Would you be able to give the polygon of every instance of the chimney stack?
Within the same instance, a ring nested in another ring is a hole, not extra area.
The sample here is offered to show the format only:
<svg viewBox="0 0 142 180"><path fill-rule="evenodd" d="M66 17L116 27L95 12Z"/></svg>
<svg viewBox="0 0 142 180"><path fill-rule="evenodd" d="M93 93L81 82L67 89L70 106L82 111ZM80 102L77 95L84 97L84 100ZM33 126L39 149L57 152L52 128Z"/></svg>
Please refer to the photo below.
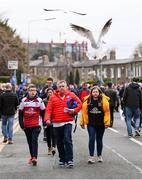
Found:
<svg viewBox="0 0 142 180"><path fill-rule="evenodd" d="M116 53L115 49L114 49L110 51L110 60L115 60L116 58Z"/></svg>

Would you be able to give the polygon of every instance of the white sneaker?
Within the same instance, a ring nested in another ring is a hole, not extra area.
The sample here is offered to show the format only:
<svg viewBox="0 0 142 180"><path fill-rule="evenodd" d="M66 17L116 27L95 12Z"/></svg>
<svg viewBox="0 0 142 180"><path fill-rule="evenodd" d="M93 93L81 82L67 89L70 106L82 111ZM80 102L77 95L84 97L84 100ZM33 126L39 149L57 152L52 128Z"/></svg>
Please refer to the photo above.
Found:
<svg viewBox="0 0 142 180"><path fill-rule="evenodd" d="M102 156L98 156L98 160L96 161L100 162L103 162L103 160Z"/></svg>
<svg viewBox="0 0 142 180"><path fill-rule="evenodd" d="M52 148L48 148L48 155L52 155Z"/></svg>
<svg viewBox="0 0 142 180"><path fill-rule="evenodd" d="M53 157L56 153L56 150L53 146L52 151L52 152Z"/></svg>
<svg viewBox="0 0 142 180"><path fill-rule="evenodd" d="M95 162L94 156L89 156L88 161L89 165L90 164L96 163Z"/></svg>

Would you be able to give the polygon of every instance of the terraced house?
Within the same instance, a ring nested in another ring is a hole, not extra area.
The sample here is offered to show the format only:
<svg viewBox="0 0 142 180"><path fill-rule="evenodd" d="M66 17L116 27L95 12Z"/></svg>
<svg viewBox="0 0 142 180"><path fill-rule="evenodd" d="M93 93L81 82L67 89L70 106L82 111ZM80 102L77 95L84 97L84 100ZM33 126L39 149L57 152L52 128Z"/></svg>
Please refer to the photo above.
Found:
<svg viewBox="0 0 142 180"><path fill-rule="evenodd" d="M101 80L109 78L110 79L115 83L127 82L129 81L134 77L141 77L142 75L142 57L139 57L136 53L133 58L121 59L117 59L115 50L111 50L109 56L105 56L101 59L89 60L86 55L87 50L84 50L84 48L76 48L76 51L70 47L73 47L73 44L70 44L68 48L66 46L66 51L63 49L61 52L61 45L60 48L60 52L54 49L55 53L56 51L56 56L54 57L54 61L51 62L49 59L49 56L45 55L38 59L30 61L30 72L31 76L45 76L49 77L50 76L54 77L55 81L59 79L65 79L71 72L75 76L77 70L79 72L80 80L81 81L85 81L97 79Z"/></svg>

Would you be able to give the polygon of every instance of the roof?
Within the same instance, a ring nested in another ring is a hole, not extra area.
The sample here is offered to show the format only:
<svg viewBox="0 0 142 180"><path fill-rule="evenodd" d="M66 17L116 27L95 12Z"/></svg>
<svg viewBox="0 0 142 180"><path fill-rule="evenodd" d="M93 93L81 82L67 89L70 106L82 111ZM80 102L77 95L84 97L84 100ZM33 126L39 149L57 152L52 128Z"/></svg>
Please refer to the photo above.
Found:
<svg viewBox="0 0 142 180"><path fill-rule="evenodd" d="M41 60L34 60L30 61L29 65L30 63L30 66L37 66L41 64L42 64L43 60L39 59Z"/></svg>
<svg viewBox="0 0 142 180"><path fill-rule="evenodd" d="M41 66L48 67L59 66L63 66L66 64L63 62L49 62L45 64L43 64L43 60L34 60L30 61L30 67L36 66L40 66L41 68Z"/></svg>
<svg viewBox="0 0 142 180"><path fill-rule="evenodd" d="M77 61L73 63L69 64L73 67L79 68L80 67L90 67L96 65L101 65L99 64L106 65L112 65L125 64L133 62L142 62L142 58L136 59L132 59L133 58L129 59L124 59L108 60L102 60L104 61L98 60L91 60L81 61ZM47 64L43 64L43 60L32 60L34 61L30 61L30 67L35 66L39 66L50 67L57 66L59 67L67 65L65 62L50 62Z"/></svg>
<svg viewBox="0 0 142 180"><path fill-rule="evenodd" d="M77 61L72 64L73 67L87 67L93 66L98 63L96 62L99 60L87 60L85 61L81 61L83 62Z"/></svg>
<svg viewBox="0 0 142 180"><path fill-rule="evenodd" d="M112 60L108 60L102 61L102 64L105 65L110 65L115 64L113 65L117 64L115 65L120 64L125 64L133 62L141 62L142 60L142 58L136 59L131 59L133 58L129 59L131 58L127 59L120 59Z"/></svg>

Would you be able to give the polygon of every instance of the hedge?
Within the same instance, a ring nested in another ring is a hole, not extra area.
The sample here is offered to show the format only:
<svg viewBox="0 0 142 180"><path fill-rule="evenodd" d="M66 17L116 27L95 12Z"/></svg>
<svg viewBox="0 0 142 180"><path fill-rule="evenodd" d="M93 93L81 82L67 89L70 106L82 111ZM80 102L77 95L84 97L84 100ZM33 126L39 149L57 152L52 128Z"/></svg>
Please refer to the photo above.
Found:
<svg viewBox="0 0 142 180"><path fill-rule="evenodd" d="M10 82L10 76L0 76L0 83L5 83Z"/></svg>

